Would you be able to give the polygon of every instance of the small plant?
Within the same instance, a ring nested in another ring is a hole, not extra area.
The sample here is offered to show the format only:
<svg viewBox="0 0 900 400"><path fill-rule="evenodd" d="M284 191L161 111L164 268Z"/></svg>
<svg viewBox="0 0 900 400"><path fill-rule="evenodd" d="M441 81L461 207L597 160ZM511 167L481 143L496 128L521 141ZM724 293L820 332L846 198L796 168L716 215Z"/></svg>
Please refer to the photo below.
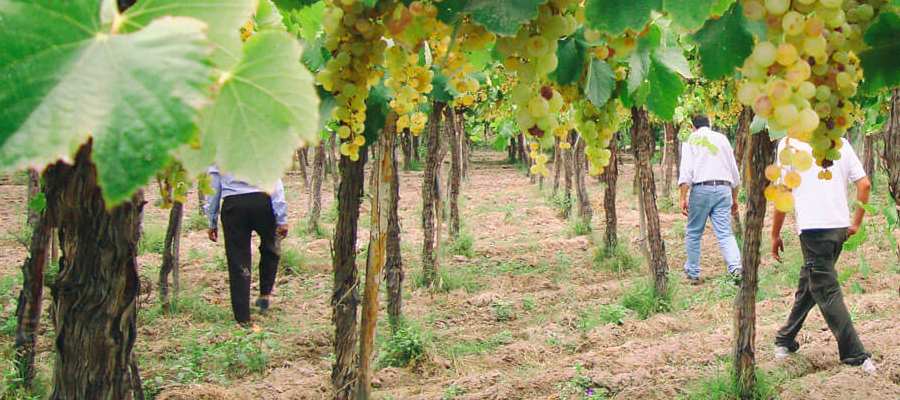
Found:
<svg viewBox="0 0 900 400"><path fill-rule="evenodd" d="M530 296L523 298L522 302L522 306L523 310L528 311L533 311L536 307L536 302L534 298Z"/></svg>
<svg viewBox="0 0 900 400"><path fill-rule="evenodd" d="M658 210L664 213L674 213L678 211L677 209L675 200L670 196L663 195L658 198L657 202Z"/></svg>
<svg viewBox="0 0 900 400"><path fill-rule="evenodd" d="M188 231L201 231L209 229L209 221L208 217L204 214L193 212L188 212L189 215L187 219L184 224L184 228Z"/></svg>
<svg viewBox="0 0 900 400"><path fill-rule="evenodd" d="M595 269L609 271L616 273L621 273L633 270L640 265L640 258L633 253L626 245L619 244L614 247L610 248L603 245L595 247L593 258L593 265Z"/></svg>
<svg viewBox="0 0 900 400"><path fill-rule="evenodd" d="M212 262L205 264L203 268L208 271L212 272L219 271L227 271L228 269L227 260L225 256L221 254L216 254L213 258Z"/></svg>
<svg viewBox="0 0 900 400"><path fill-rule="evenodd" d="M448 243L446 249L451 255L466 256L464 257L470 258L474 257L475 253L473 248L474 242L474 237L468 232L464 230L459 232L458 236Z"/></svg>
<svg viewBox="0 0 900 400"><path fill-rule="evenodd" d="M567 194L563 192L558 192L558 193L549 197L548 200L551 206L556 210L558 215L564 218L568 216L570 212L573 205L573 200L572 196Z"/></svg>
<svg viewBox="0 0 900 400"><path fill-rule="evenodd" d="M165 228L159 225L147 225L143 227L141 237L138 246L138 254L141 255L149 253L162 254L165 246L165 237L166 233Z"/></svg>
<svg viewBox="0 0 900 400"><path fill-rule="evenodd" d="M377 363L379 368L392 367L403 368L421 361L426 355L427 336L417 326L406 323L401 323L398 328L383 345Z"/></svg>
<svg viewBox="0 0 900 400"><path fill-rule="evenodd" d="M22 381L17 370L11 354L2 354L3 364L2 376L0 376L0 399L9 400L40 400L48 398L47 385L40 375L36 376L32 383L32 389L26 389L22 387Z"/></svg>
<svg viewBox="0 0 900 400"><path fill-rule="evenodd" d="M597 310L588 310L579 312L579 317L576 323L576 328L580 331L586 333L601 325L612 324L620 325L623 324L628 310L619 304L601 305Z"/></svg>
<svg viewBox="0 0 900 400"><path fill-rule="evenodd" d="M511 344L514 340L511 332L504 330L486 339L479 339L471 341L461 341L441 348L445 348L448 356L454 359L468 355L477 354L487 354L504 345Z"/></svg>
<svg viewBox="0 0 900 400"><path fill-rule="evenodd" d="M460 289L464 289L469 294L479 292L484 286L482 274L477 269L465 266L459 266L454 268L443 268L438 271L434 284L430 289L436 292L445 293ZM413 288L424 288L428 286L425 281L425 277L421 269L413 270L412 276Z"/></svg>
<svg viewBox="0 0 900 400"><path fill-rule="evenodd" d="M569 223L569 230L570 236L583 236L588 234L592 232L592 228L589 222L583 220L579 218L573 218Z"/></svg>
<svg viewBox="0 0 900 400"><path fill-rule="evenodd" d="M741 398L739 387L735 381L732 366L726 365L727 366L711 377L701 380L688 389L686 393L678 398L680 400L729 400ZM777 398L778 393L777 386L778 382L784 379L771 375L757 368L756 377L756 385L753 392L749 398L755 400L767 400Z"/></svg>
<svg viewBox="0 0 900 400"><path fill-rule="evenodd" d="M504 322L513 320L516 318L514 309L511 303L500 300L492 302L491 306L495 321L500 322Z"/></svg>
<svg viewBox="0 0 900 400"><path fill-rule="evenodd" d="M562 400L603 400L608 398L608 391L604 388L600 387L594 383L592 379L585 375L583 366L580 363L575 365L575 373L572 378L558 385L559 397Z"/></svg>
<svg viewBox="0 0 900 400"><path fill-rule="evenodd" d="M302 274L307 262L303 253L293 248L282 249L280 260L281 269L285 274L290 275L297 276Z"/></svg>
<svg viewBox="0 0 900 400"><path fill-rule="evenodd" d="M659 296L656 292L652 281L645 279L641 279L632 285L624 294L621 301L622 306L635 312L640 319L646 319L652 315L658 313L667 312L673 310L672 301L674 286L670 285L668 293L664 296Z"/></svg>
<svg viewBox="0 0 900 400"><path fill-rule="evenodd" d="M455 385L450 385L444 392L441 399L444 400L453 400L460 396L465 394L467 392L462 387Z"/></svg>

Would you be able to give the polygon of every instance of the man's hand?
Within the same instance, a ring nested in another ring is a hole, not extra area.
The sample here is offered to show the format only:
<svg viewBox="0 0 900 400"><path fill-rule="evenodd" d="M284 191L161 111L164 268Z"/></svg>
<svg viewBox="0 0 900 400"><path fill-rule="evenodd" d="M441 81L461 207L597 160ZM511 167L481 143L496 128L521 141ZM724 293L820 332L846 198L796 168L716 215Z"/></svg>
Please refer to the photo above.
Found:
<svg viewBox="0 0 900 400"><path fill-rule="evenodd" d="M282 225L278 225L276 229L276 235L282 239L284 239L288 236L289 230L289 226L286 224Z"/></svg>
<svg viewBox="0 0 900 400"><path fill-rule="evenodd" d="M734 201L731 208L731 212L733 216L738 216L739 212L739 203L735 202Z"/></svg>
<svg viewBox="0 0 900 400"><path fill-rule="evenodd" d="M213 228L209 229L208 230L208 236L209 240L213 242L217 242L218 240L218 233L217 229Z"/></svg>
<svg viewBox="0 0 900 400"><path fill-rule="evenodd" d="M859 230L860 229L860 225L856 224L852 224L848 229L848 237L851 236L855 235Z"/></svg>
<svg viewBox="0 0 900 400"><path fill-rule="evenodd" d="M681 208L683 216L688 216L689 205L688 200L687 198L681 198L680 203Z"/></svg>
<svg viewBox="0 0 900 400"><path fill-rule="evenodd" d="M781 263L782 261L781 254L784 250L784 245L780 234L772 237L772 247L771 252L773 257L777 262Z"/></svg>

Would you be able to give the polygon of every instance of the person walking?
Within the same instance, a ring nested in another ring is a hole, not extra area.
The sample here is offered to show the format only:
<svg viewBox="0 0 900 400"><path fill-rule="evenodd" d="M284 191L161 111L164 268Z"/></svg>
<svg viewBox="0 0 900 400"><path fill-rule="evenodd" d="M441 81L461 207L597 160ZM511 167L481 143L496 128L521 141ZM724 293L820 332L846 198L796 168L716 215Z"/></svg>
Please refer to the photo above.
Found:
<svg viewBox="0 0 900 400"><path fill-rule="evenodd" d="M684 267L685 276L691 284L700 284L700 272L701 240L708 220L712 220L712 226L728 271L736 282L741 278L741 256L732 230L731 217L738 212L737 189L741 182L740 176L731 145L725 135L710 129L708 117L699 115L692 118L692 123L696 129L682 145L679 177L680 203L682 214L688 217L685 235L685 245L687 257Z"/></svg>
<svg viewBox="0 0 900 400"><path fill-rule="evenodd" d="M840 156L827 171L817 165L804 172L799 172L802 184L793 190L795 220L804 260L793 305L786 322L778 331L775 340L775 358L782 359L800 349L796 338L809 312L817 305L837 342L840 360L847 365L861 366L866 373L874 374L878 369L861 342L855 330L838 281L835 266L846 239L858 231L862 223L865 212L863 207L857 208L851 221L847 198L849 183L856 185L856 199L863 204L868 203L871 184L859 159L849 143L843 138L839 147ZM781 253L784 249L781 233L786 213L776 210L773 216L771 253L774 259L781 263ZM787 146L801 152L812 153L811 145L795 140L783 139L779 144L778 153Z"/></svg>
<svg viewBox="0 0 900 400"><path fill-rule="evenodd" d="M215 167L211 167L208 172L214 193L208 200L207 209L209 220L208 236L211 241L218 242L218 226L217 222L221 204L221 217L224 235L232 309L236 321L241 324L250 324L251 252L251 236L254 231L260 237L259 285L260 295L255 303L262 313L268 310L280 260L280 241L288 235L287 208L282 181L278 181L271 195L249 184L222 173Z"/></svg>

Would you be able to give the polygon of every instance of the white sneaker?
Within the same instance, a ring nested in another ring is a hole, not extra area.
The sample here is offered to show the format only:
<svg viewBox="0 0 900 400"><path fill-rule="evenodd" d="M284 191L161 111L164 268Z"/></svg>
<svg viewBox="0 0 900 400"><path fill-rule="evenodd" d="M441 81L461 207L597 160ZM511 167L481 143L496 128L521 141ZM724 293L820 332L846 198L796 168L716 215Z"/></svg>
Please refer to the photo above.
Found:
<svg viewBox="0 0 900 400"><path fill-rule="evenodd" d="M786 358L790 355L790 352L788 348L783 346L775 346L775 352L774 350L775 359L780 360L782 360Z"/></svg>
<svg viewBox="0 0 900 400"><path fill-rule="evenodd" d="M877 371L877 367L873 360L871 358L867 358L863 363L861 366L864 372L870 375L874 375Z"/></svg>

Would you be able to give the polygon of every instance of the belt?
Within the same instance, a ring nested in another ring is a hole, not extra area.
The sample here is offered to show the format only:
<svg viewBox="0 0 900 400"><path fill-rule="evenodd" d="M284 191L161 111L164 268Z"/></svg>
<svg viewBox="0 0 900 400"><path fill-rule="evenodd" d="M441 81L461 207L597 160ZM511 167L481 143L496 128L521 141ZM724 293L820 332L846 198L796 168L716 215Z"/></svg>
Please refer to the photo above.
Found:
<svg viewBox="0 0 900 400"><path fill-rule="evenodd" d="M707 181L695 183L694 182L693 186L703 185L704 186L731 186L731 182L722 180L710 180L712 181Z"/></svg>

